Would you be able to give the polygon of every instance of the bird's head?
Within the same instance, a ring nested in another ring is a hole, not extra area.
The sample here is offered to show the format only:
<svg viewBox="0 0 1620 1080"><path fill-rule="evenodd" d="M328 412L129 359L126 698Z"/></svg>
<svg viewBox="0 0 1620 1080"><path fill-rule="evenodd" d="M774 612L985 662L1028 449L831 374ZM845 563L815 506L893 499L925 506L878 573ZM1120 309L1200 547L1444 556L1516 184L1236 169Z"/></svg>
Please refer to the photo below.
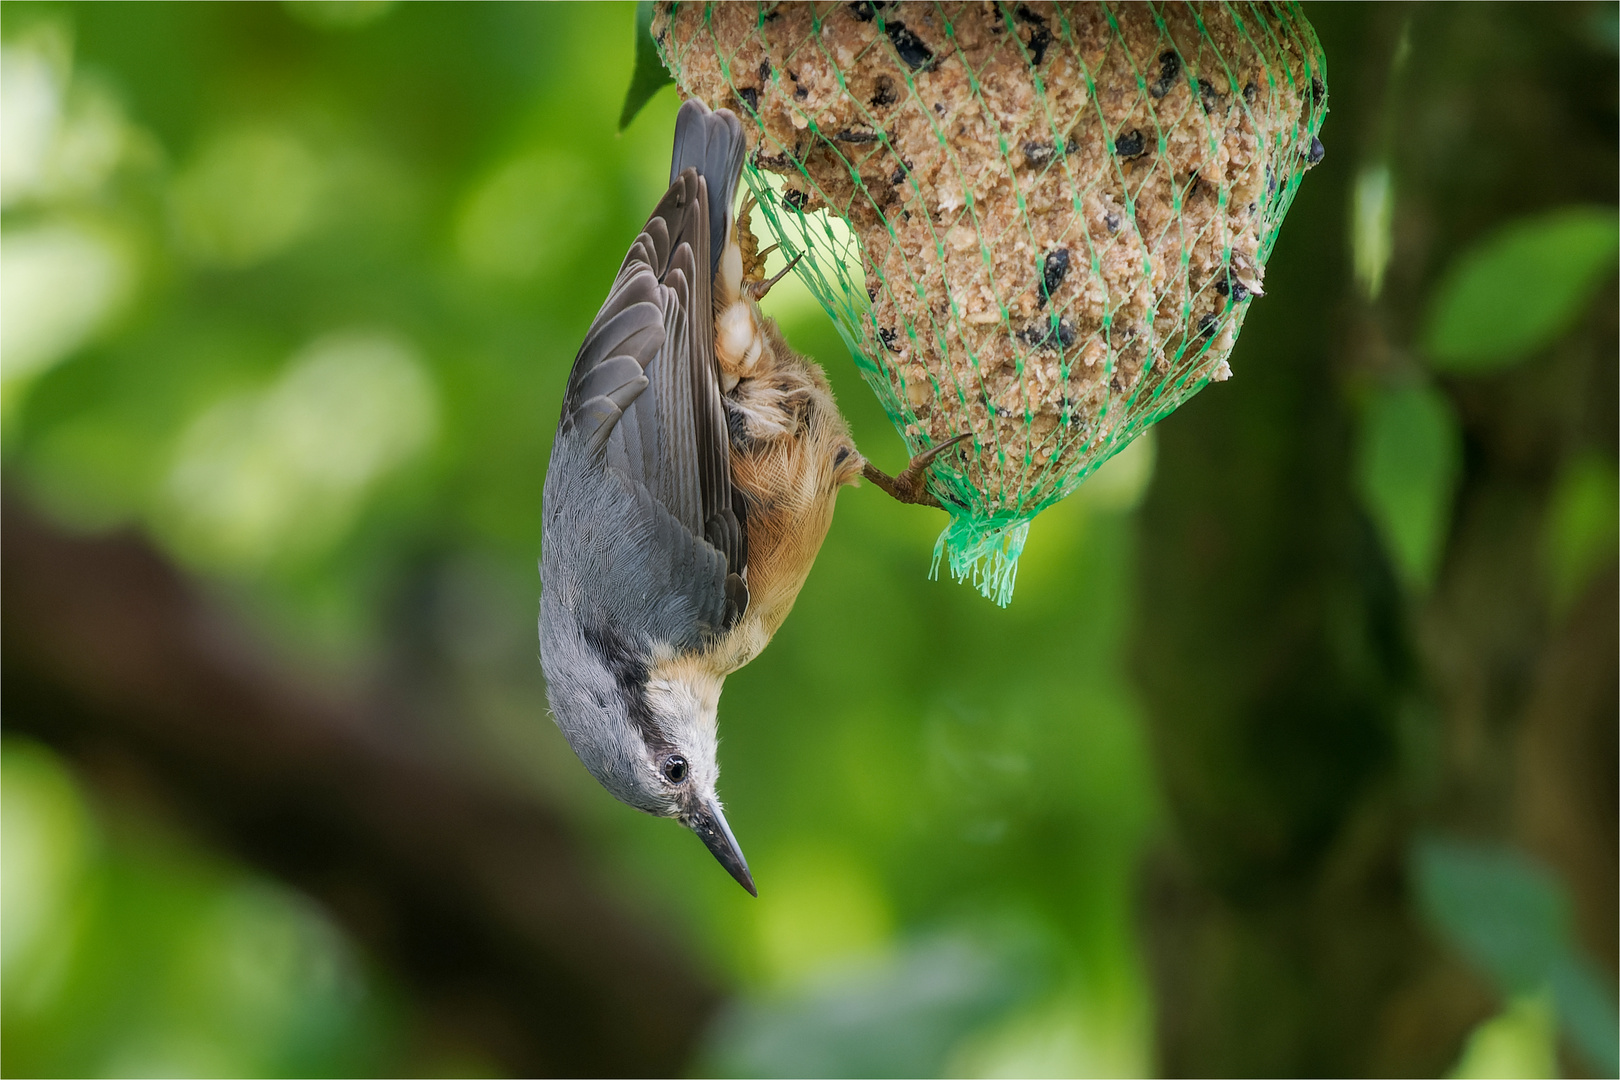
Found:
<svg viewBox="0 0 1620 1080"><path fill-rule="evenodd" d="M543 642L542 654L553 717L582 763L609 792L624 803L651 814L674 818L695 832L726 870L751 894L758 895L744 857L730 829L717 796L717 708L723 677L706 668L699 657L662 657L606 630L586 630L581 634L560 635Z"/></svg>

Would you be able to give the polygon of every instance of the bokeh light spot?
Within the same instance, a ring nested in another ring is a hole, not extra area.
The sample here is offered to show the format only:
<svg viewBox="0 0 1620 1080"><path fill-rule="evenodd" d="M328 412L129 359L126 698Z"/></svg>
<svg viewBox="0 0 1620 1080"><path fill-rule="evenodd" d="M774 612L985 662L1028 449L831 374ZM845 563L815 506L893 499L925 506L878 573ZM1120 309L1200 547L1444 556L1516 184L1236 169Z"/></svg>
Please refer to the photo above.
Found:
<svg viewBox="0 0 1620 1080"><path fill-rule="evenodd" d="M205 562L251 567L281 555L299 555L319 550L338 538L355 518L368 487L426 447L437 427L436 394L413 347L392 333L351 330L319 339L292 360L282 378L264 392L227 397L200 413L181 436L167 483L169 523L181 546Z"/></svg>
<svg viewBox="0 0 1620 1080"><path fill-rule="evenodd" d="M244 268L277 254L301 238L314 224L323 178L319 162L304 144L287 133L267 130L242 130L229 133L208 145L175 182L171 195L173 223L181 246L198 262Z"/></svg>

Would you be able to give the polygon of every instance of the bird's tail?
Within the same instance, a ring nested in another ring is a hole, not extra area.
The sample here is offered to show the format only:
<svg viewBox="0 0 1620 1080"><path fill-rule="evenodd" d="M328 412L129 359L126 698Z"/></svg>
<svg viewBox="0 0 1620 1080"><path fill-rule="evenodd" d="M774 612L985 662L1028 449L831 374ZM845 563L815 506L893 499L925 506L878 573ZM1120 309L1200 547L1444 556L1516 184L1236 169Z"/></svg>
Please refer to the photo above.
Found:
<svg viewBox="0 0 1620 1080"><path fill-rule="evenodd" d="M675 129L670 179L671 185L685 168L694 168L707 182L710 226L711 273L717 268L727 243L733 212L733 202L746 150L746 142L739 119L728 109L713 111L693 97L684 103L678 113Z"/></svg>

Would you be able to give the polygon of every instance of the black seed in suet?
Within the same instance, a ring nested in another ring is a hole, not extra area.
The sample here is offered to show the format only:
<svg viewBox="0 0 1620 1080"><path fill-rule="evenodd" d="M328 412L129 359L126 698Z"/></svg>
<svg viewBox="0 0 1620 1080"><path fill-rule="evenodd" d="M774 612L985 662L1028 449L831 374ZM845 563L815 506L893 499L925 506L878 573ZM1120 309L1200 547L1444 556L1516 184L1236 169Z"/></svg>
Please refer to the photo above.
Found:
<svg viewBox="0 0 1620 1080"><path fill-rule="evenodd" d="M808 96L808 92L805 87L796 85L793 91L793 97L797 100L804 101Z"/></svg>
<svg viewBox="0 0 1620 1080"><path fill-rule="evenodd" d="M894 104L898 100L892 80L885 76L881 76L876 80L874 93L871 99L871 104L876 107L884 107Z"/></svg>
<svg viewBox="0 0 1620 1080"><path fill-rule="evenodd" d="M1144 137L1139 129L1134 129L1115 138L1115 152L1118 157L1128 160L1143 156L1146 152L1146 146Z"/></svg>
<svg viewBox="0 0 1620 1080"><path fill-rule="evenodd" d="M1157 79L1147 87L1152 98L1162 98L1168 93L1181 73L1181 61L1179 55L1172 50L1165 50L1159 56L1160 70Z"/></svg>
<svg viewBox="0 0 1620 1080"><path fill-rule="evenodd" d="M878 133L870 131L845 129L832 136L837 141L856 144L869 144L878 142L882 139Z"/></svg>
<svg viewBox="0 0 1620 1080"><path fill-rule="evenodd" d="M1249 81L1245 86L1242 92L1245 103L1251 106L1255 103L1258 92L1257 86L1253 81Z"/></svg>
<svg viewBox="0 0 1620 1080"><path fill-rule="evenodd" d="M1213 111L1221 107L1224 95L1220 94L1208 79L1200 77L1197 81L1199 92L1200 103L1206 113Z"/></svg>
<svg viewBox="0 0 1620 1080"><path fill-rule="evenodd" d="M757 114L759 93L757 89L750 87L741 87L736 90L736 94L739 100L751 114Z"/></svg>
<svg viewBox="0 0 1620 1080"><path fill-rule="evenodd" d="M1198 323L1198 337L1209 337L1219 325L1219 317L1212 312L1201 317Z"/></svg>
<svg viewBox="0 0 1620 1080"><path fill-rule="evenodd" d="M1117 232L1121 224L1121 220L1120 215L1116 212L1111 210L1104 213L1104 220L1105 224L1111 234Z"/></svg>
<svg viewBox="0 0 1620 1080"><path fill-rule="evenodd" d="M1070 267L1070 251L1065 247L1060 247L1047 254L1043 262L1042 288L1038 304L1044 307L1046 303L1061 285Z"/></svg>
<svg viewBox="0 0 1620 1080"><path fill-rule="evenodd" d="M855 19L861 22L870 22L874 17L874 7L868 0L858 0L850 4L849 8Z"/></svg>
<svg viewBox="0 0 1620 1080"><path fill-rule="evenodd" d="M808 201L808 196L805 192L794 189L788 189L783 196L783 204L788 208L796 212L803 212L805 206Z"/></svg>
<svg viewBox="0 0 1620 1080"><path fill-rule="evenodd" d="M1075 326L1067 319L1059 319L1055 330L1049 319L1030 324L1016 335L1030 347L1046 350L1066 349L1073 345L1078 336Z"/></svg>
<svg viewBox="0 0 1620 1080"><path fill-rule="evenodd" d="M1032 168L1040 168L1052 161L1055 151L1053 144L1029 141L1022 144L1022 149L1026 165Z"/></svg>
<svg viewBox="0 0 1620 1080"><path fill-rule="evenodd" d="M1242 302L1250 298L1250 292L1247 286L1234 277L1217 279L1214 287L1217 293L1223 296L1230 296L1233 302Z"/></svg>
<svg viewBox="0 0 1620 1080"><path fill-rule="evenodd" d="M1319 104L1325 95L1325 87L1320 78L1314 77L1311 80L1311 100L1313 105Z"/></svg>
<svg viewBox="0 0 1620 1080"><path fill-rule="evenodd" d="M1046 18L1031 10L1026 4L1019 4L1016 8L1014 13L1017 20L1036 26L1046 26Z"/></svg>
<svg viewBox="0 0 1620 1080"><path fill-rule="evenodd" d="M1038 26L1032 30L1027 46L1031 55L1031 66L1037 67L1042 63L1046 51L1052 40L1050 32L1045 26Z"/></svg>
<svg viewBox="0 0 1620 1080"><path fill-rule="evenodd" d="M887 35L900 59L915 71L930 68L934 61L934 54L916 34L907 28L903 22L896 21L887 23L885 30Z"/></svg>
<svg viewBox="0 0 1620 1080"><path fill-rule="evenodd" d="M1319 137L1313 136L1306 158L1308 165L1314 165L1320 162L1323 158L1325 154L1325 148Z"/></svg>
<svg viewBox="0 0 1620 1080"><path fill-rule="evenodd" d="M898 334L893 328L879 328L878 336L883 347L891 352L899 352L899 347L897 341Z"/></svg>
<svg viewBox="0 0 1620 1080"><path fill-rule="evenodd" d="M762 84L769 81L771 78L773 70L769 60L761 60L758 70L758 76Z"/></svg>

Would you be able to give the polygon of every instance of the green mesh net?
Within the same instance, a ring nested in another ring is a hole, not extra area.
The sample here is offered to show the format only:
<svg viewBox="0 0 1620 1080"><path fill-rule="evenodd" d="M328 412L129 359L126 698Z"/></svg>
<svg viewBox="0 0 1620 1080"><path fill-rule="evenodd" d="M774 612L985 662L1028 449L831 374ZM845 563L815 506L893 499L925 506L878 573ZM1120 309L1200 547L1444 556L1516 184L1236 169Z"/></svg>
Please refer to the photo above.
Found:
<svg viewBox="0 0 1620 1080"><path fill-rule="evenodd" d="M1229 376L1228 359L1250 299L1261 295L1265 262L1304 171L1322 156L1317 134L1326 111L1325 63L1314 32L1294 5L1258 3L664 3L651 25L660 55L683 93L740 115L752 148L745 178L775 239L788 257L805 253L797 271L833 317L857 364L914 454L963 432L973 438L938 458L929 485L952 516L934 554L1000 604L1009 601L1030 519L1077 487L1089 473L1206 384Z"/></svg>

